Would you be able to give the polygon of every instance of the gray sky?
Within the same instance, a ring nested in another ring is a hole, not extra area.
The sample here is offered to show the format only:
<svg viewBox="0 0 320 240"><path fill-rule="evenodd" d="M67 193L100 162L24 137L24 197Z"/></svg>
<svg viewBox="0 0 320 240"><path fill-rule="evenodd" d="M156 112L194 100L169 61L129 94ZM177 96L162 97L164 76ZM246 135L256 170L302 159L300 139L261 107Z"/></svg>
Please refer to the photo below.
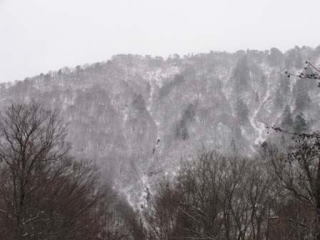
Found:
<svg viewBox="0 0 320 240"><path fill-rule="evenodd" d="M306 45L314 47L320 44L319 16L320 0L314 0L156 0L0 0L0 82L10 81L23 78L51 70L56 70L62 67L108 60L113 54L124 53L148 54L165 56L175 53L181 54L203 52L214 50L234 51L240 49L267 49L274 47L284 50L299 45Z"/></svg>

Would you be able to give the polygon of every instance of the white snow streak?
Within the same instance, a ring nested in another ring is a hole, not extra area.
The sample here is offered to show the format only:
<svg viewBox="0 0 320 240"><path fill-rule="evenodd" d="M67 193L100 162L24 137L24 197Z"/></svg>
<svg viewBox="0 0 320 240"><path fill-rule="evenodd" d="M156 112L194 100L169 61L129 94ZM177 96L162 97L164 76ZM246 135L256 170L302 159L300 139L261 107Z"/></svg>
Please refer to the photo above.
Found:
<svg viewBox="0 0 320 240"><path fill-rule="evenodd" d="M262 122L257 119L257 115L258 115L261 109L267 102L270 98L270 89L268 85L267 90L267 91L264 97L259 106L254 112L251 118L250 117L250 122L253 127L258 133L258 137L255 139L254 144L257 145L261 144L266 139L264 135L265 129L266 128L265 123Z"/></svg>

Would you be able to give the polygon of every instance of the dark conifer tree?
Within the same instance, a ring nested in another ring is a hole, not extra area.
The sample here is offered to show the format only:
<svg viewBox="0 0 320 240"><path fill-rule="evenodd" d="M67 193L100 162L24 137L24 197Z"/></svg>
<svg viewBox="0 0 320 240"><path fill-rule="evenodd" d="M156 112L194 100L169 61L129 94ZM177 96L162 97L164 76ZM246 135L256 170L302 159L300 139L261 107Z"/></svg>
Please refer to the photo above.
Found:
<svg viewBox="0 0 320 240"><path fill-rule="evenodd" d="M299 113L301 114L298 114L295 118L293 126L294 132L299 134L304 133L306 133L308 130L308 126L305 119L304 120L304 116L303 113Z"/></svg>

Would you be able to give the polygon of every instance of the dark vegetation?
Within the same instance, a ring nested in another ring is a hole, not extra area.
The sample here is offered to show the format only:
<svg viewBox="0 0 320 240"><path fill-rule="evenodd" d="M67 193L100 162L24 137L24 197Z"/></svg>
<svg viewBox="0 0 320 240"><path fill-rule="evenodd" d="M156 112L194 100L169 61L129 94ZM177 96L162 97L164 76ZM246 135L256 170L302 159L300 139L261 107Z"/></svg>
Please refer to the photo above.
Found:
<svg viewBox="0 0 320 240"><path fill-rule="evenodd" d="M38 104L24 105L13 105L1 116L0 127L1 140L0 145L0 183L0 240L45 239L77 240L86 239L126 239L130 236L138 236L138 230L127 227L129 225L138 229L139 224L136 220L133 212L127 204L108 186L99 182L99 177L95 168L90 162L72 158L69 153L70 146L65 140L67 132L66 127L60 119L57 112L48 111Z"/></svg>
<svg viewBox="0 0 320 240"><path fill-rule="evenodd" d="M57 112L48 111L38 104L31 105L13 105L2 115L0 128L1 136L0 155L1 159L0 216L0 238L5 240L18 239L104 239L108 240L133 239L272 239L319 239L320 203L320 138L318 134L294 134L287 148L280 150L271 143L264 143L259 154L254 158L241 158L236 155L224 156L216 152L203 152L192 161L184 162L174 180L163 179L152 193L148 192L146 206L139 210L133 208L112 187L101 182L94 165L87 160L74 159L69 153L70 145L65 141L66 127L60 119ZM278 129L280 135L285 133Z"/></svg>

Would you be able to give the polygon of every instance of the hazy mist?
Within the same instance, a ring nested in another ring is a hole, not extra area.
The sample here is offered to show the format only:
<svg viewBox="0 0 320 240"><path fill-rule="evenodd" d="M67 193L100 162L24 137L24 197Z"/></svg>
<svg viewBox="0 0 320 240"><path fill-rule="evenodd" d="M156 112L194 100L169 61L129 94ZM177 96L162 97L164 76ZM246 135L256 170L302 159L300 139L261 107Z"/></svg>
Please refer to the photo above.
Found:
<svg viewBox="0 0 320 240"><path fill-rule="evenodd" d="M106 60L115 54L128 53L159 55L165 56L175 53L182 54L213 51L235 51L241 49L267 49L273 46L283 50L299 45L318 46L320 35L316 19L320 3L315 0L297 1L255 0L246 0L242 1L232 0L219 1L213 0L164 0L160 1L146 0L54 0L0 0L0 82L12 81L63 67Z"/></svg>

